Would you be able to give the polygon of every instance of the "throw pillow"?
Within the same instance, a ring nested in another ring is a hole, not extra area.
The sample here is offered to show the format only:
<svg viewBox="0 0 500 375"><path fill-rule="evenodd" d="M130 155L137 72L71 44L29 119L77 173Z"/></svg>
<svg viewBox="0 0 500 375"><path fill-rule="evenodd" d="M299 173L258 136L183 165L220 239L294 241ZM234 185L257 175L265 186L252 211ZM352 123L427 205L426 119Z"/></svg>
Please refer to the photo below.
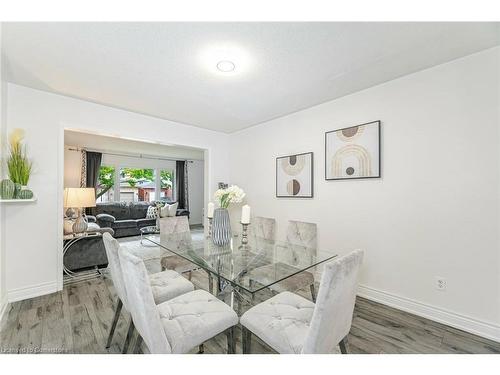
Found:
<svg viewBox="0 0 500 375"><path fill-rule="evenodd" d="M156 219L158 216L158 207L154 206L149 206L147 211L146 218L149 219Z"/></svg>
<svg viewBox="0 0 500 375"><path fill-rule="evenodd" d="M160 217L163 218L168 216L168 204L165 204L164 206L160 208Z"/></svg>
<svg viewBox="0 0 500 375"><path fill-rule="evenodd" d="M175 203L171 205L168 205L168 216L170 217L174 217L176 216L176 212L178 207L178 203Z"/></svg>

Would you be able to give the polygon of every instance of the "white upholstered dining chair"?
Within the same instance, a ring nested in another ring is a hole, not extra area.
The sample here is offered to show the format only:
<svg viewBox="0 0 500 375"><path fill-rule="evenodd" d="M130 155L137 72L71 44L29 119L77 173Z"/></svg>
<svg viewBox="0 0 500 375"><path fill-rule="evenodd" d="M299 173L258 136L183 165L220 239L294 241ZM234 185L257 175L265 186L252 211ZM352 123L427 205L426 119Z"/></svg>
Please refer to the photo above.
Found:
<svg viewBox="0 0 500 375"><path fill-rule="evenodd" d="M333 353L338 345L342 353L347 353L346 340L351 327L356 295L358 275L363 257L363 251L357 250L326 264L325 264L316 304L298 295L288 292L281 293L249 309L241 318L243 342L243 353L249 353L251 349L251 335L254 334L280 354L315 354Z"/></svg>
<svg viewBox="0 0 500 375"><path fill-rule="evenodd" d="M151 353L160 354L178 354L187 353L192 349L203 344L207 340L221 333L226 332L228 341L228 353L235 353L234 327L238 322L238 318L235 312L226 304L204 290L198 290L190 292L160 304L156 305L153 297L153 293L147 272L142 260L128 251L121 251L119 255L132 318L139 335L134 351L136 352L143 340Z"/></svg>
<svg viewBox="0 0 500 375"><path fill-rule="evenodd" d="M160 218L160 238L161 242L165 241L166 236L176 233L190 233L189 221L187 216L176 216L170 217ZM162 269L169 269L181 273L188 273L188 279L191 280L192 275L192 271L199 269L195 264L180 256L173 253L162 257L161 261Z"/></svg>
<svg viewBox="0 0 500 375"><path fill-rule="evenodd" d="M274 218L258 217L254 217L249 227L249 239L261 239L274 241L276 237L276 221Z"/></svg>
<svg viewBox="0 0 500 375"><path fill-rule="evenodd" d="M295 273L294 262L299 261L305 257L313 258L316 254L317 250L317 224L311 223L296 221L289 221L287 229L286 238L287 248L282 251L283 258L281 261L256 268L249 273L250 284L257 282L263 284L267 284L274 279L280 278L280 274L287 275ZM316 297L313 272L303 271L276 284L272 285L268 288L278 293L286 291L296 291L305 287L310 287L312 301L315 302Z"/></svg>
<svg viewBox="0 0 500 375"><path fill-rule="evenodd" d="M130 305L127 298L126 289L119 257L119 253L124 251L119 242L108 233L103 233L103 240L108 260L108 266L116 293L118 297L114 316L107 341L106 348L110 347L118 320L123 306L130 313ZM150 275L149 280L153 295L154 302L158 304L183 294L194 290L194 285L175 271L168 270L156 273ZM131 320L122 353L126 353L134 330L133 320Z"/></svg>

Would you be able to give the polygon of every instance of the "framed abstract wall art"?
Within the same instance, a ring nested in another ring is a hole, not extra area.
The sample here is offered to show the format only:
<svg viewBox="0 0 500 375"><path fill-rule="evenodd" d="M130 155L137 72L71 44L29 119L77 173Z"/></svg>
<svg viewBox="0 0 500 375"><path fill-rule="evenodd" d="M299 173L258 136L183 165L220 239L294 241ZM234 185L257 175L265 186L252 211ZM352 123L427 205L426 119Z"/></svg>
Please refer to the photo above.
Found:
<svg viewBox="0 0 500 375"><path fill-rule="evenodd" d="M311 152L306 153L290 155L276 158L276 197L281 198L313 198L313 153Z"/></svg>
<svg viewBox="0 0 500 375"><path fill-rule="evenodd" d="M325 133L325 180L331 180L352 179L375 178L380 178L381 174L381 158L380 143L381 125L380 120L355 126L336 130Z"/></svg>

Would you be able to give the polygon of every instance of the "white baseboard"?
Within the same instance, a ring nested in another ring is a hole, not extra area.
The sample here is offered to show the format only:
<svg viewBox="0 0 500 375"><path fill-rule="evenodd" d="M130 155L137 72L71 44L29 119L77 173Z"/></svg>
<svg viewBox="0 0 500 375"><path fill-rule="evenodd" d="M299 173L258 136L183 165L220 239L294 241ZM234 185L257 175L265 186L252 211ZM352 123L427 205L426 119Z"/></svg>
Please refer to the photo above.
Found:
<svg viewBox="0 0 500 375"><path fill-rule="evenodd" d="M59 290L56 279L53 281L39 284L21 288L10 290L7 293L7 299L9 303L14 302L36 297L56 292Z"/></svg>
<svg viewBox="0 0 500 375"><path fill-rule="evenodd" d="M489 339L500 342L500 325L497 325L459 314L450 311L425 304L420 302L365 286L360 285L358 289L358 295L373 301L407 312L447 325Z"/></svg>

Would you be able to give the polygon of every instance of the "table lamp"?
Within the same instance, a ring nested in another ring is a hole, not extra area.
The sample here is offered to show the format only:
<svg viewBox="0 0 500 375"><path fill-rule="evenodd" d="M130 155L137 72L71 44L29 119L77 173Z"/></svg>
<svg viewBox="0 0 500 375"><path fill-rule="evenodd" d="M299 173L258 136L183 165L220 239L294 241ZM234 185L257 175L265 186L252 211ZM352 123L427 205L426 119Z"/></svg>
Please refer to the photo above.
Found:
<svg viewBox="0 0 500 375"><path fill-rule="evenodd" d="M95 188L65 188L64 193L64 208L75 208L78 212L78 216L72 227L74 233L81 233L87 230L88 226L87 222L83 216L83 208L90 207L95 207L96 205Z"/></svg>

